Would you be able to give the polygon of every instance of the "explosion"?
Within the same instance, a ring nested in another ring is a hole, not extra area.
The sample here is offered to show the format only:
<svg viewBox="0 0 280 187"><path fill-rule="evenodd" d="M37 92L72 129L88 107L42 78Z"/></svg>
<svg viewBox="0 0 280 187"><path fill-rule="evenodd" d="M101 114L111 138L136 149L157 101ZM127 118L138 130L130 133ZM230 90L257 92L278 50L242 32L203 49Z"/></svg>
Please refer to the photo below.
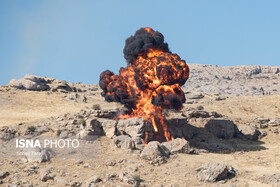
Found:
<svg viewBox="0 0 280 187"><path fill-rule="evenodd" d="M186 63L176 54L171 53L168 47L168 44L164 42L164 36L159 32L148 27L139 29L134 35L126 39L124 50L124 57L128 63L127 67L119 69L119 75L115 75L112 71L107 70L101 73L100 78L99 85L103 91L102 94L106 101L111 102L119 102L125 105L129 109L129 113L124 115L118 116L118 118L122 118L141 117L153 124L155 140L162 142L163 141L170 141L173 137L171 136L165 123L166 119L162 114L163 109L172 109L181 110L185 101L186 101L184 93L180 87L180 86L184 85L189 76L189 69ZM148 137L147 133L144 142L147 143Z"/></svg>

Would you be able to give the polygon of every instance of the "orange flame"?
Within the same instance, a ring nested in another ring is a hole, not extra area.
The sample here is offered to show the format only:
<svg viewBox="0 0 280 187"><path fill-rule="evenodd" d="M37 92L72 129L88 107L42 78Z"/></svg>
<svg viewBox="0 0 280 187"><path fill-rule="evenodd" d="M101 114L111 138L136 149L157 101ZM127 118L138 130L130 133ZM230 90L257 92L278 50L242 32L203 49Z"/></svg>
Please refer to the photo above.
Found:
<svg viewBox="0 0 280 187"><path fill-rule="evenodd" d="M153 126L153 132L155 136L159 138L158 141L170 141L174 139L171 135L165 122L166 120L162 113L163 108L173 108L180 110L185 99L184 93L179 85L183 85L189 76L189 69L184 60L181 60L179 56L170 52L167 52L162 49L154 49L151 47L143 54L136 54L138 55L135 61L127 67L121 68L118 75L112 75L108 77L108 80L102 80L102 84L104 82L107 97L115 97L114 92L122 93L125 92L125 99L128 98L133 101L130 107L131 113L129 114L119 116L118 118L124 118L141 117L145 120L150 122ZM155 31L148 27L145 30L153 36L155 35ZM145 132L144 142L147 143L149 139L148 137L149 133Z"/></svg>
<svg viewBox="0 0 280 187"><path fill-rule="evenodd" d="M135 107L130 115L123 115L118 117L121 118L141 117L151 122L153 126L155 133L163 133L166 141L170 141L174 139L170 134L165 123L165 119L162 115L162 107L152 104L152 98L157 96L157 93L162 91L163 93L167 95L171 93L175 93L174 89L179 88L179 84L167 85L162 85L162 83L169 79L167 76L171 76L175 77L178 76L176 73L172 74L170 73L162 79L158 79L157 74L157 66L163 66L168 65L175 69L176 64L169 63L171 61L175 61L179 64L186 63L179 60L179 57L175 54L167 53L157 50L150 49L146 56L139 56L134 64L120 71L120 75L126 77L129 81L128 92L134 91L139 95L139 99ZM139 66L137 67L141 72L145 72L142 77L147 79L147 85L150 89L141 90L137 87L136 82L134 79L134 74L135 74L133 66ZM146 132L145 137L145 142L146 144L148 139L148 135ZM185 71L188 72L188 66L182 66L186 68ZM149 33L150 29L145 28ZM160 57L161 61L156 60ZM165 104L168 105L168 103Z"/></svg>

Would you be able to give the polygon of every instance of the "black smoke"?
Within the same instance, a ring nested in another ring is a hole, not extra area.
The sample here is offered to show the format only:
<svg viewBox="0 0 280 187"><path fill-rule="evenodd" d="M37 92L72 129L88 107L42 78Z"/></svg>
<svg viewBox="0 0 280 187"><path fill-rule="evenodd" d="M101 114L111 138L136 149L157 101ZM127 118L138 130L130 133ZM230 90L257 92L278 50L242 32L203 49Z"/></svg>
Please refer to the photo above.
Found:
<svg viewBox="0 0 280 187"><path fill-rule="evenodd" d="M137 30L135 34L126 39L125 44L124 51L123 49L124 57L128 63L129 64L133 64L133 63L139 55L145 55L148 51L150 48L155 49L159 49L163 51L164 52L170 52L169 47L168 49L168 44L164 42L164 37L160 32L152 30L149 32L144 28L140 28L142 29Z"/></svg>
<svg viewBox="0 0 280 187"><path fill-rule="evenodd" d="M124 49L124 56L128 63L128 67L120 68L118 76L108 70L105 71L100 74L100 79L99 84L102 90L101 95L109 102L119 102L125 105L129 110L134 109L142 97L141 92L146 93L152 92L151 103L155 106L160 106L164 108L172 108L178 110L182 109L182 104L186 101L184 93L180 87L185 83L189 76L189 69L186 63L176 54L172 54L168 48L168 44L164 42L164 38L162 34L149 28L142 28L135 32L135 35L128 38ZM163 52L154 57L147 57L149 49L158 50ZM140 63L136 63L139 56L145 57ZM153 84L153 80L158 80L159 84Z"/></svg>

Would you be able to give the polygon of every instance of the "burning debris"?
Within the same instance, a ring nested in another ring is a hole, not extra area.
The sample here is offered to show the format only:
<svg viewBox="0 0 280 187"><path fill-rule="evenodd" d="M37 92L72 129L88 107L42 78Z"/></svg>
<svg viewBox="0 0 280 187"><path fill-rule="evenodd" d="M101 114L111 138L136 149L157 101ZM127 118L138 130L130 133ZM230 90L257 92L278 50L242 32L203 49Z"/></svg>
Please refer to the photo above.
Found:
<svg viewBox="0 0 280 187"><path fill-rule="evenodd" d="M164 37L161 33L150 28L142 28L135 32L134 36L129 37L126 41L124 51L124 56L128 64L128 66L119 70L119 75L115 75L112 71L107 70L101 73L99 85L103 91L102 94L106 101L111 102L119 102L123 104L129 109L129 113L117 117L122 118L141 117L153 124L154 132L153 139L161 142L171 140L172 138L165 123L165 118L162 114L162 109L172 109L181 110L183 106L181 105L186 101L184 93L180 87L180 86L184 85L189 76L189 69L186 63L176 54L171 53L168 47L168 44L164 42ZM144 138L146 144L148 140L148 135L147 133Z"/></svg>

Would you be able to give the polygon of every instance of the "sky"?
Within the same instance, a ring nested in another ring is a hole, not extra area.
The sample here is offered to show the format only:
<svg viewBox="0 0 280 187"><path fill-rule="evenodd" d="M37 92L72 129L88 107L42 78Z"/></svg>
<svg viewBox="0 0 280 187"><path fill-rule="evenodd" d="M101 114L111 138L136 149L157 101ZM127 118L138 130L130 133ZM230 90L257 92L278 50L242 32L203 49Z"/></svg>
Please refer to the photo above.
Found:
<svg viewBox="0 0 280 187"><path fill-rule="evenodd" d="M108 69L118 74L119 67L125 67L126 63L123 54L125 39L132 35L141 27L150 27L162 33L172 52L177 54L188 63L209 64L223 66L248 65L259 65L280 66L280 1L274 0L183 0L143 0L139 1L125 0L44 0L12 0L0 0L0 85L8 84L11 79L20 79L26 74L51 77L70 82L81 82L91 84L98 84L100 72Z"/></svg>

